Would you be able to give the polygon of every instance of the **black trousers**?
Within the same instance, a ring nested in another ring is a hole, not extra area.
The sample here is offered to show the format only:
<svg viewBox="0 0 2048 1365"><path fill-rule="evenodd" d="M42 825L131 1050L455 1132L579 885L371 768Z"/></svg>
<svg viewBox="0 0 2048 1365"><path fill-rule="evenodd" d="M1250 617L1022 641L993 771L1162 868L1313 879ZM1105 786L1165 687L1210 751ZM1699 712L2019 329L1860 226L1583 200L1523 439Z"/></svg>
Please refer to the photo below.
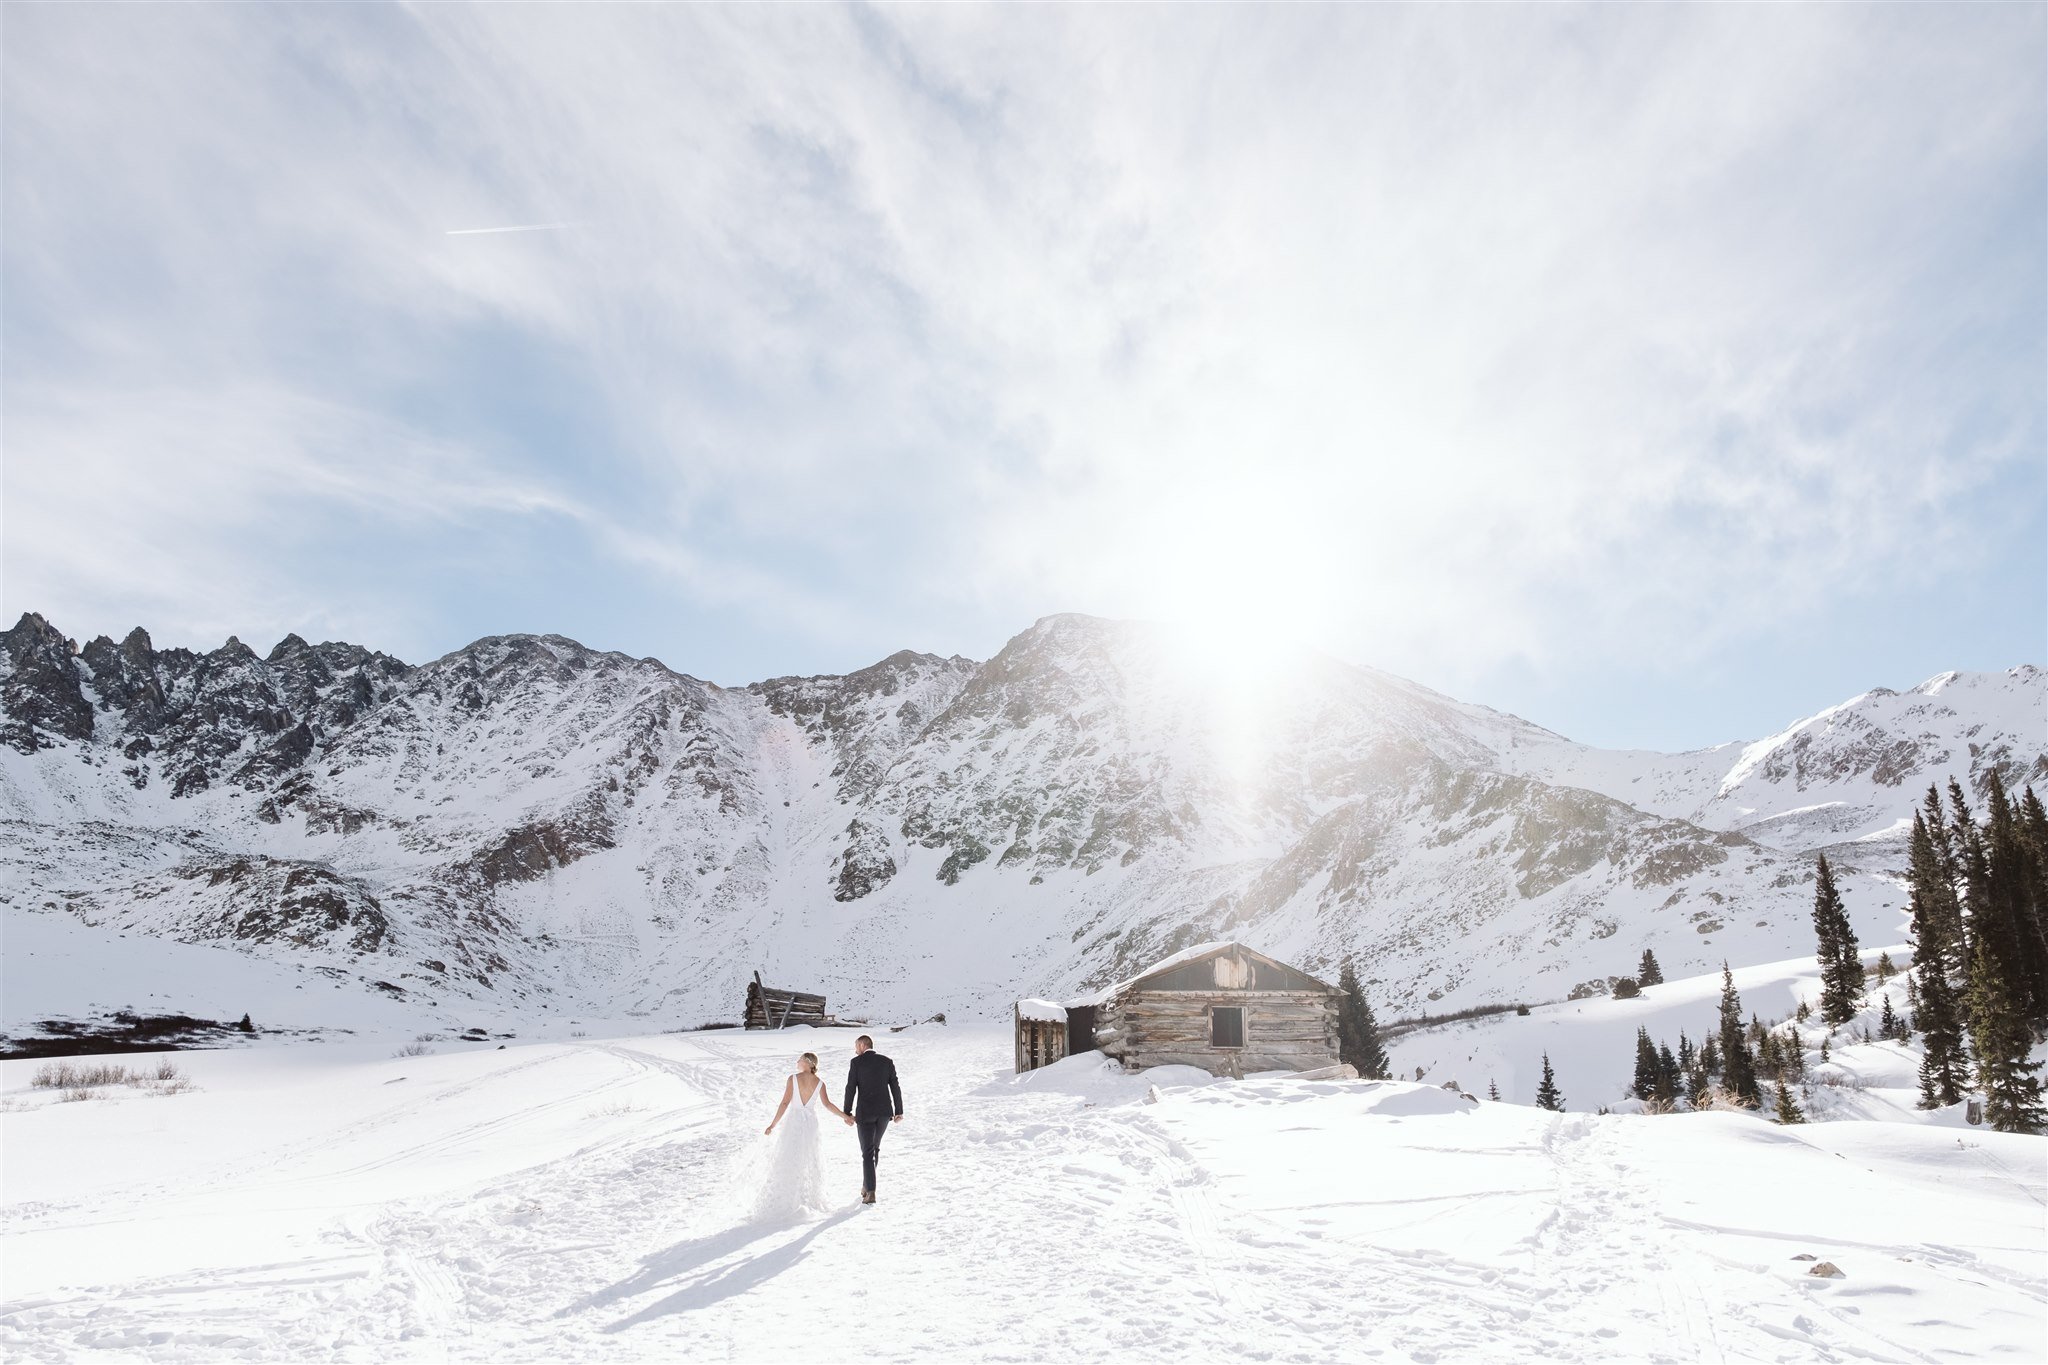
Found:
<svg viewBox="0 0 2048 1365"><path fill-rule="evenodd" d="M876 1188L876 1171L881 1141L892 1120L888 1117L872 1118L861 1117L855 1121L863 1159L863 1189L872 1193Z"/></svg>

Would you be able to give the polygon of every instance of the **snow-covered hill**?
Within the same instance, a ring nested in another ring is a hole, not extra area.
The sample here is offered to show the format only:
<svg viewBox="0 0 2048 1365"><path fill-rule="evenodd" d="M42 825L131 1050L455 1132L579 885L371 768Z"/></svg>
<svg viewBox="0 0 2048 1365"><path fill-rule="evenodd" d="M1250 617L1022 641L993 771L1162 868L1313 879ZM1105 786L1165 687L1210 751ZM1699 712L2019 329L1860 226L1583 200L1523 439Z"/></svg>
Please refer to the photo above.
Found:
<svg viewBox="0 0 2048 1365"><path fill-rule="evenodd" d="M1305 653L1227 648L1176 629L1068 615L1042 619L985 663L902 652L846 677L780 678L735 690L555 636L495 636L415 667L356 646L287 639L262 658L236 640L209 654L155 649L143 631L78 647L31 614L0 638L0 896L11 938L23 944L107 944L105 969L79 972L9 950L7 1024L137 1004L233 1018L235 966L293 973L341 1018L365 1009L435 1023L623 1015L675 1026L732 1016L749 973L826 992L835 1011L913 1017L1083 989L1195 940L1228 934L1323 972L1353 952L1383 1013L1602 991L1650 946L1673 976L1809 952L1810 853L1829 849L1866 942L1899 937L1896 829L1927 782L2048 777L2048 675L2030 665L1997 675L1945 675L1907 693L1870 692L1759 742L1681 755L1603 752L1385 674ZM188 991L124 946L151 937L221 949L223 965ZM13 934L30 917L61 918L64 933Z"/></svg>

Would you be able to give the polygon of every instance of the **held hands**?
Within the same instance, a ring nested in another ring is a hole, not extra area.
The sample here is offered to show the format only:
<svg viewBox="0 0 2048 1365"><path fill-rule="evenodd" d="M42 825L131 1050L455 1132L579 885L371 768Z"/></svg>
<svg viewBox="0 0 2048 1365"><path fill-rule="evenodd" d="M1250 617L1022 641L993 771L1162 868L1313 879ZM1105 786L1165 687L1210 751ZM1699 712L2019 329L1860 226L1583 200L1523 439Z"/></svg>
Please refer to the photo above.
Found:
<svg viewBox="0 0 2048 1365"><path fill-rule="evenodd" d="M855 1126L855 1120L851 1114L842 1114L846 1126Z"/></svg>

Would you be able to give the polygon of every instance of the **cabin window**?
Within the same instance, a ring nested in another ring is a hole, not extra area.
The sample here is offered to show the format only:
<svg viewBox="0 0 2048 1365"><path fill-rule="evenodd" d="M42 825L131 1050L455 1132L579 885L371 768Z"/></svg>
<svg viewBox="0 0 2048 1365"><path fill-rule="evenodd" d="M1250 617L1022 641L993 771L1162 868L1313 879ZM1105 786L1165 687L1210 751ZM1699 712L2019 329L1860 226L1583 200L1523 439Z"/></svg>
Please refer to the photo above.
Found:
<svg viewBox="0 0 2048 1365"><path fill-rule="evenodd" d="M1244 1006L1219 1006L1211 1008L1211 1046L1221 1048L1242 1048L1244 1044Z"/></svg>

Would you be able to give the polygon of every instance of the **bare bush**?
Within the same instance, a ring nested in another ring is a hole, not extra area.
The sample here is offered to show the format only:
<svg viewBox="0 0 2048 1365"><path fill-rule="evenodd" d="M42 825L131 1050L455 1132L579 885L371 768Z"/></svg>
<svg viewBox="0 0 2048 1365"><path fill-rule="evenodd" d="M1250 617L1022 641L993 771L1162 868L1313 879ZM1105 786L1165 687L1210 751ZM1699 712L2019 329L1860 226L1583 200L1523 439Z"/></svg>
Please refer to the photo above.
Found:
<svg viewBox="0 0 2048 1365"><path fill-rule="evenodd" d="M401 1047L392 1054L394 1058L406 1058L433 1055L435 1051L421 1042L414 1042Z"/></svg>
<svg viewBox="0 0 2048 1365"><path fill-rule="evenodd" d="M150 1064L141 1064L131 1071L127 1066L105 1063L53 1062L40 1067L31 1080L31 1086L62 1091L60 1103L97 1097L107 1087L121 1086L165 1096L186 1093L197 1088L174 1060L167 1057Z"/></svg>
<svg viewBox="0 0 2048 1365"><path fill-rule="evenodd" d="M1746 1103L1732 1092L1717 1085L1710 1088L1706 1095L1693 1106L1695 1112L1717 1111L1726 1112L1752 1112L1757 1106Z"/></svg>
<svg viewBox="0 0 2048 1365"><path fill-rule="evenodd" d="M35 1087L58 1089L86 1089L105 1086L137 1083L140 1078L132 1075L126 1067L108 1063L76 1064L69 1062L48 1063L37 1070L30 1084Z"/></svg>
<svg viewBox="0 0 2048 1365"><path fill-rule="evenodd" d="M620 1117L643 1112L645 1107L625 1101L615 1101L591 1111L591 1117L600 1118Z"/></svg>

